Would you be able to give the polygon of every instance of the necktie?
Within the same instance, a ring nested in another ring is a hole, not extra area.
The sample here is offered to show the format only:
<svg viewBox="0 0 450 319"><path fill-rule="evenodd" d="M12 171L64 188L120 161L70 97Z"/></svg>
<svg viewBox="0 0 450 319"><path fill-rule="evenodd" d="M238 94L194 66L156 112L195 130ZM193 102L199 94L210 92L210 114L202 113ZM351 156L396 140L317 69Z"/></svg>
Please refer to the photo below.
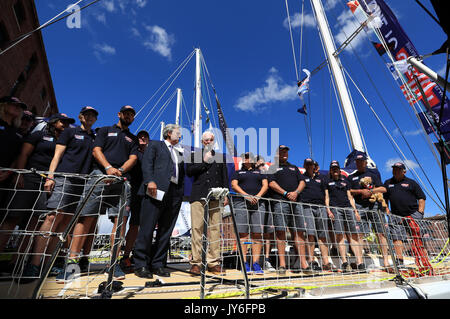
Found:
<svg viewBox="0 0 450 319"><path fill-rule="evenodd" d="M172 168L173 166L172 174L172 178L175 179L176 179L176 158L174 152L173 145L170 145L169 147L171 155L172 161Z"/></svg>

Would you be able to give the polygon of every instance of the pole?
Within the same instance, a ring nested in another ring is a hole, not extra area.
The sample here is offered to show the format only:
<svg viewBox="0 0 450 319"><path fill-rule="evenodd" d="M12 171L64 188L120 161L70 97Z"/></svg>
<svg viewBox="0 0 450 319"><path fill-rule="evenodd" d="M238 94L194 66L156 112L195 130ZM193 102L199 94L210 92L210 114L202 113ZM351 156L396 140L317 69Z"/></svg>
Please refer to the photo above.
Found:
<svg viewBox="0 0 450 319"><path fill-rule="evenodd" d="M178 125L179 125L180 119L180 113L182 97L182 90L179 88L177 88L177 102L176 113L175 124Z"/></svg>
<svg viewBox="0 0 450 319"><path fill-rule="evenodd" d="M407 62L426 75L432 80L442 87L445 87L448 92L450 92L450 86L447 81L431 69L412 56L411 56L407 58Z"/></svg>
<svg viewBox="0 0 450 319"><path fill-rule="evenodd" d="M164 131L165 123L163 122L161 122L160 136L160 140L163 141L163 129Z"/></svg>
<svg viewBox="0 0 450 319"><path fill-rule="evenodd" d="M338 94L343 110L353 149L365 152L365 150L359 130L348 90L341 67L341 63L339 57L333 54L336 50L336 48L324 11L322 4L320 0L312 0L311 2L325 48L330 69L337 88Z"/></svg>
<svg viewBox="0 0 450 319"><path fill-rule="evenodd" d="M196 102L195 104L196 108L194 128L194 147L199 148L200 146L200 142L201 124L200 120L201 108L201 97L202 99L201 92L201 52L199 48L195 48L196 54L196 78L195 82L196 96Z"/></svg>

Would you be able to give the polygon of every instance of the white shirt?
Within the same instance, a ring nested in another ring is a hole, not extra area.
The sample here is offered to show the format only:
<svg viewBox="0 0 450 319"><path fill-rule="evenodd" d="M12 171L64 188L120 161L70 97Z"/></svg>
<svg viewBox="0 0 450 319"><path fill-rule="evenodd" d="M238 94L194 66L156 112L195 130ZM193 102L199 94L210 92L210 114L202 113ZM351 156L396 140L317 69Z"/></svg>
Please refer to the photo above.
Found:
<svg viewBox="0 0 450 319"><path fill-rule="evenodd" d="M172 160L175 165L175 177L171 177L171 182L178 184L179 175L179 171L178 164L179 163L177 154L175 152L174 146L169 142L166 140L164 140L165 143L171 155Z"/></svg>

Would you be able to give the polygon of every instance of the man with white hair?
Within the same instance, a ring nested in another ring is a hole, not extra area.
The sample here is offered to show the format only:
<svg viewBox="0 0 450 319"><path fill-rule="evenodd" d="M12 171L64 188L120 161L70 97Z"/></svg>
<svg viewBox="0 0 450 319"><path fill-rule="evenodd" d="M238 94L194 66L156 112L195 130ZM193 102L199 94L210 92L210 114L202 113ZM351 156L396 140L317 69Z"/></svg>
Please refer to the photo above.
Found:
<svg viewBox="0 0 450 319"><path fill-rule="evenodd" d="M186 175L193 178L192 190L190 195L191 213L191 238L192 256L190 272L195 275L200 274L200 267L202 260L202 240L204 221L204 209L206 204L203 199L207 197L209 190L216 187L225 188L229 187L227 168L224 157L217 157L213 148L215 135L210 131L205 131L202 136L202 142L203 148L201 152L192 152L191 157L191 161L186 168ZM221 213L218 200L214 199L209 201L209 250L207 254L207 269L214 274L219 275L223 274L224 272L220 264L220 233ZM225 199L224 206L228 204L228 200Z"/></svg>

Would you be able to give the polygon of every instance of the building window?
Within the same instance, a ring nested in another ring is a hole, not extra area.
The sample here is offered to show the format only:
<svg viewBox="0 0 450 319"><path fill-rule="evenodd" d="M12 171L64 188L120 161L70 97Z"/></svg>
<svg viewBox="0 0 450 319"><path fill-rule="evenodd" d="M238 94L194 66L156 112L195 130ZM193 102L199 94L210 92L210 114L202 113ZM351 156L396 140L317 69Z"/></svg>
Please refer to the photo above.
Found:
<svg viewBox="0 0 450 319"><path fill-rule="evenodd" d="M26 15L25 10L23 4L21 0L19 0L14 4L13 9L15 14L16 20L20 29L21 24L22 25L26 18Z"/></svg>
<svg viewBox="0 0 450 319"><path fill-rule="evenodd" d="M45 101L45 99L47 96L47 91L45 87L43 88L42 89L40 94L42 101Z"/></svg>
<svg viewBox="0 0 450 319"><path fill-rule="evenodd" d="M8 33L6 28L3 22L1 20L0 25L0 47L2 47L8 43L10 41Z"/></svg>
<svg viewBox="0 0 450 319"><path fill-rule="evenodd" d="M36 67L38 63L38 60L36 52L34 52L30 58L28 62L28 63L25 68L25 71L27 75L28 77Z"/></svg>

